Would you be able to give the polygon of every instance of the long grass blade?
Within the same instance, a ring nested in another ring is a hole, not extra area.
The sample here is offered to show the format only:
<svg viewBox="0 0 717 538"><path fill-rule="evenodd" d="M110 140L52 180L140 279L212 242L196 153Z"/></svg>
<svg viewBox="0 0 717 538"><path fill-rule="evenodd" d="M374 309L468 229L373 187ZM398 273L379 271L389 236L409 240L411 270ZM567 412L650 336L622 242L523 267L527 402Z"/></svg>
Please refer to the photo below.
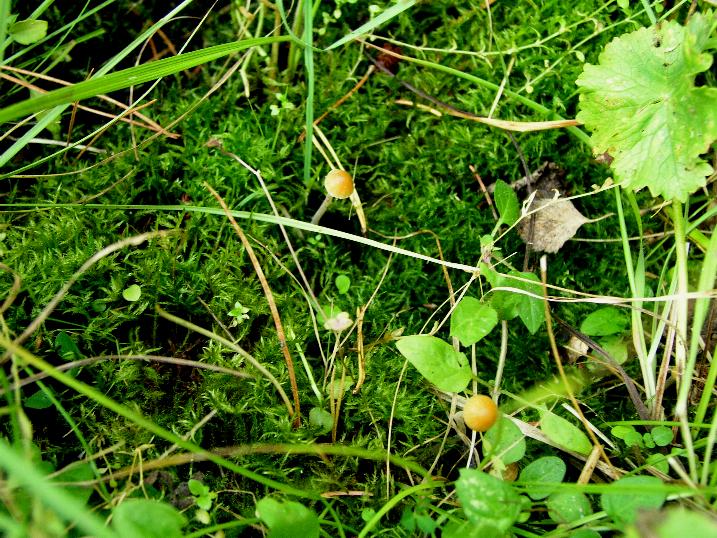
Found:
<svg viewBox="0 0 717 538"><path fill-rule="evenodd" d="M273 37L255 38L215 46L129 68L52 91L46 94L25 100L0 110L0 124L9 121L53 107L118 90L174 74L248 48L288 40L286 36Z"/></svg>

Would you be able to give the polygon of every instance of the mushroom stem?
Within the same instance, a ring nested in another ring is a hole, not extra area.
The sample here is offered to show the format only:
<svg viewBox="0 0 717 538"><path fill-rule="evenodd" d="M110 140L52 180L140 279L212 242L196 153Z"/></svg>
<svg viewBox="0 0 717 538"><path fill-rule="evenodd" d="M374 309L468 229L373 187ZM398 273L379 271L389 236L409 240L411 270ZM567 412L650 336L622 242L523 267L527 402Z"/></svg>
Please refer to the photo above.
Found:
<svg viewBox="0 0 717 538"><path fill-rule="evenodd" d="M324 214L326 212L334 197L328 194L314 215L311 220L311 224L317 225Z"/></svg>

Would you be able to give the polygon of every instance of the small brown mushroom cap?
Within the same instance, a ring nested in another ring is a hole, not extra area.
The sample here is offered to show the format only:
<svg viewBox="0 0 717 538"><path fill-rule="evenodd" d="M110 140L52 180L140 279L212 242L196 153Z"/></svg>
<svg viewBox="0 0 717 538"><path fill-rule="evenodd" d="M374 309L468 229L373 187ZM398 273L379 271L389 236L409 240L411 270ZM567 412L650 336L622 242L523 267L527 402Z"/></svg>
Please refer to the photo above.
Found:
<svg viewBox="0 0 717 538"><path fill-rule="evenodd" d="M352 176L347 171L338 169L333 169L325 176L325 188L328 194L339 199L344 199L350 197L354 190L354 186Z"/></svg>

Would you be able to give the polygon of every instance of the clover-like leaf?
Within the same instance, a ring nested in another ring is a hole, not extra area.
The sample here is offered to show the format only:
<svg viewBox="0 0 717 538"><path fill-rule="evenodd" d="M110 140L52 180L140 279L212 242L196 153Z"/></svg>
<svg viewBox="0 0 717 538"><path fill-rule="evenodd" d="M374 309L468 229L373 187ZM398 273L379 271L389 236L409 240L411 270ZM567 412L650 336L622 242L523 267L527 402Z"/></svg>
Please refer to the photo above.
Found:
<svg viewBox="0 0 717 538"><path fill-rule="evenodd" d="M712 65L712 56L703 51L708 48L713 15L695 14L686 26L668 21L624 35L611 41L600 56L598 65L586 65L576 83L581 87L580 110L577 117L592 133L591 143L596 154L608 152L614 159L612 165L617 179L623 187L635 190L648 187L652 195L685 201L688 195L704 185L713 168L700 157L717 137L717 88L695 87L694 80L696 75L707 70Z"/></svg>

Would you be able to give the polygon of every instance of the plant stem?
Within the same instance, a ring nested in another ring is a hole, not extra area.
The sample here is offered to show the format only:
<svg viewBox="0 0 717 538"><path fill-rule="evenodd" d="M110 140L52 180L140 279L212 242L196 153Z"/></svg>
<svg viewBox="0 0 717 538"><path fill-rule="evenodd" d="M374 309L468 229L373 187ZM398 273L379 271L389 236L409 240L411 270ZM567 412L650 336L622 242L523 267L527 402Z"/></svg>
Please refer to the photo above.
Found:
<svg viewBox="0 0 717 538"><path fill-rule="evenodd" d="M648 363L641 316L639 309L642 303L636 303L631 310L631 320L633 343L637 352L646 393L645 398L650 409L653 406L656 387L654 370L651 370ZM625 264L632 297L640 297L642 294L640 288L637 284L635 277L635 271L632 258L621 197L622 193L621 189L615 189L616 204L619 221Z"/></svg>
<svg viewBox="0 0 717 538"><path fill-rule="evenodd" d="M689 428L687 413L687 400L691 385L691 372L686 372L686 355L688 303L687 296L688 290L687 249L685 219L683 215L683 207L680 201L673 199L672 204L672 217L675 236L677 291L677 298L674 303L676 324L675 359L679 394L675 411L675 415L680 422L680 428L685 446L689 465L690 477L693 481L697 481L697 464L693 444L692 434Z"/></svg>

